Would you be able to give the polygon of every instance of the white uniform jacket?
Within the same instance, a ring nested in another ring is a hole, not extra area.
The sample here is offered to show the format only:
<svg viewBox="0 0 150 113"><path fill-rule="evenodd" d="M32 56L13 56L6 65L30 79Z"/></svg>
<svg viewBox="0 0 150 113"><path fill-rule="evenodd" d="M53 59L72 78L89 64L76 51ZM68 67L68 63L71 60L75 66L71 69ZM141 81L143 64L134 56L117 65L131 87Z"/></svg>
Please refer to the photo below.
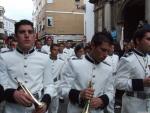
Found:
<svg viewBox="0 0 150 113"><path fill-rule="evenodd" d="M25 107L16 103L13 97L14 90L15 91L18 87L18 85L14 78L16 78L26 86L36 98L40 100L42 97L42 101L49 103L51 98L55 97L57 95L56 90L53 83L53 74L52 76L48 67L49 61L48 63L49 59L48 55L38 52L33 49L30 52L29 50L29 54L25 55L18 49L16 50L11 52L7 52L2 54L0 54L0 64L1 62L0 69L0 78L2 78L4 79L0 81L4 81L6 82L1 82L4 87L6 94L6 100L5 113L31 113L33 108L34 107Z"/></svg>
<svg viewBox="0 0 150 113"><path fill-rule="evenodd" d="M63 52L64 53L58 53L57 58L62 60L65 61L67 60L67 53Z"/></svg>
<svg viewBox="0 0 150 113"><path fill-rule="evenodd" d="M142 113L147 112L148 107L150 107L150 104L148 105L149 102L146 100L150 99L150 88L146 87L143 86L143 79L146 77L150 76L150 59L149 55L145 55L136 50L134 50L134 51L127 54L122 57L118 65L116 76L115 85L116 83L116 88L121 90L125 90L125 93L123 97L122 104L122 113Z"/></svg>
<svg viewBox="0 0 150 113"><path fill-rule="evenodd" d="M111 55L108 55L105 60L106 62L112 66L113 72L115 75L116 70L119 60L119 56L115 54Z"/></svg>
<svg viewBox="0 0 150 113"><path fill-rule="evenodd" d="M119 60L119 56L115 54L111 54L113 55L108 55L105 60L107 63L111 65L112 69L112 73L115 78L116 70ZM114 108L115 100L115 96L114 98L109 104L107 108L108 113L114 113ZM114 79L114 78L113 77L113 79ZM115 89L115 88L114 87L114 89Z"/></svg>
<svg viewBox="0 0 150 113"><path fill-rule="evenodd" d="M112 69L110 65L104 62L98 63L99 64L94 64L93 60L90 59L88 55L87 55L82 59L73 59L68 61L68 64L65 65L63 70L62 73L62 80L63 78L61 85L61 94L64 96L68 96L70 101L68 107L68 113L81 113L83 107L82 103L83 102L79 102L79 94L80 90L82 90L88 87L89 80L93 82L93 88L95 89L94 96L95 97L99 97L103 99L105 104L107 105L110 99L111 101L115 93L114 92L113 87L109 79L111 79L112 73ZM99 108L100 109L91 109L91 113L103 113L103 110ZM82 107L80 107L81 105Z"/></svg>
<svg viewBox="0 0 150 113"><path fill-rule="evenodd" d="M55 85L55 88L58 89L60 83L61 73L62 67L63 69L64 61L63 60L57 59L55 60L49 59L49 65L48 66L52 75L54 75L54 77L53 81ZM58 112L59 102L59 96L56 96L58 97L53 98L51 104L50 103L49 113L57 113Z"/></svg>

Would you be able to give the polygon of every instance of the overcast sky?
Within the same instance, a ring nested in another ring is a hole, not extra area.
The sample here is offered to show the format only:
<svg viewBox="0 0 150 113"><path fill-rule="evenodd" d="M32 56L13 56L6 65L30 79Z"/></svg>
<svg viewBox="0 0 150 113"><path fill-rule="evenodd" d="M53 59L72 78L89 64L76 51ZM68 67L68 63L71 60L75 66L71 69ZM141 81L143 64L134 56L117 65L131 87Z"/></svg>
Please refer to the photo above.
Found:
<svg viewBox="0 0 150 113"><path fill-rule="evenodd" d="M4 15L9 18L11 19L18 20L16 21L23 19L27 19L32 20L32 16L33 6L32 0L0 0L5 9L5 13Z"/></svg>

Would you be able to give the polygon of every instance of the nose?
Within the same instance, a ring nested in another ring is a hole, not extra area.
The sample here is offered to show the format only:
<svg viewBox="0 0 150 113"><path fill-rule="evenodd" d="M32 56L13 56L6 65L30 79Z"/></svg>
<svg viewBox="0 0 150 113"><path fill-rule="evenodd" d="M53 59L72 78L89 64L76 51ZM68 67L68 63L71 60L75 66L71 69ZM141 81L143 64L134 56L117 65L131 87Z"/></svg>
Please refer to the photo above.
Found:
<svg viewBox="0 0 150 113"><path fill-rule="evenodd" d="M29 38L29 34L26 30L25 34L25 38Z"/></svg>

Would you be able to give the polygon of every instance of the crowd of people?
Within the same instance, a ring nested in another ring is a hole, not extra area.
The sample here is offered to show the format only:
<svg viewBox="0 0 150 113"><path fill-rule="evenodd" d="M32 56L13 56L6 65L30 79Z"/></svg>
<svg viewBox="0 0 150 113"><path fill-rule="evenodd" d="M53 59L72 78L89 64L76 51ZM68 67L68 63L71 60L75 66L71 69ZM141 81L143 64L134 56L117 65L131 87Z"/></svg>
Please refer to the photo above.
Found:
<svg viewBox="0 0 150 113"><path fill-rule="evenodd" d="M150 59L149 55L150 49L150 29L142 27L137 30L134 35L132 41L128 43L124 43L124 50L121 51L116 41L116 38L113 38L111 34L107 32L99 32L94 34L90 43L83 42L72 45L73 44L69 41L62 43L55 44L51 38L46 38L44 46L40 40L36 40L33 25L33 23L27 20L21 20L15 24L15 39L11 41L10 46L1 48L0 59L0 102L3 103L3 108L2 113L82 113L87 113L82 111L87 105L88 107L89 113L115 113L116 104L118 104L121 108L121 113L135 113L150 112ZM117 103L118 101L118 97L117 93L119 89L124 91L122 99L122 105ZM65 103L65 107L60 106Z"/></svg>

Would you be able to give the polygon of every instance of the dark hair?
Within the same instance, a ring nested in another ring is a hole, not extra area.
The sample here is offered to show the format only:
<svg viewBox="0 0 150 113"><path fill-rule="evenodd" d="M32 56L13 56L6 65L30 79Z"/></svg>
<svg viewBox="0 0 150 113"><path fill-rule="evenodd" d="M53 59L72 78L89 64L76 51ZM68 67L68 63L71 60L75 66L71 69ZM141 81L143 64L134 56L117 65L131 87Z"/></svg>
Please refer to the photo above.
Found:
<svg viewBox="0 0 150 113"><path fill-rule="evenodd" d="M83 48L84 49L83 43L80 43L76 45L74 50L75 52L75 53L81 49Z"/></svg>
<svg viewBox="0 0 150 113"><path fill-rule="evenodd" d="M133 37L133 41L135 45L137 44L136 42L137 38L139 41L144 38L145 34L148 32L150 32L150 28L145 28L143 27L139 29L134 33Z"/></svg>
<svg viewBox="0 0 150 113"><path fill-rule="evenodd" d="M55 47L59 47L58 44L53 43L50 47L50 51L51 50Z"/></svg>
<svg viewBox="0 0 150 113"><path fill-rule="evenodd" d="M57 46L64 45L64 43L62 42L57 44L59 45Z"/></svg>
<svg viewBox="0 0 150 113"><path fill-rule="evenodd" d="M106 42L110 44L113 44L113 39L110 33L106 32L99 32L95 33L91 41L91 43L92 43L96 46L100 45L104 42Z"/></svg>
<svg viewBox="0 0 150 113"><path fill-rule="evenodd" d="M34 31L33 24L31 21L27 20L23 19L25 20L20 20L20 21L15 23L15 34L17 34L18 30L21 25L30 25Z"/></svg>

